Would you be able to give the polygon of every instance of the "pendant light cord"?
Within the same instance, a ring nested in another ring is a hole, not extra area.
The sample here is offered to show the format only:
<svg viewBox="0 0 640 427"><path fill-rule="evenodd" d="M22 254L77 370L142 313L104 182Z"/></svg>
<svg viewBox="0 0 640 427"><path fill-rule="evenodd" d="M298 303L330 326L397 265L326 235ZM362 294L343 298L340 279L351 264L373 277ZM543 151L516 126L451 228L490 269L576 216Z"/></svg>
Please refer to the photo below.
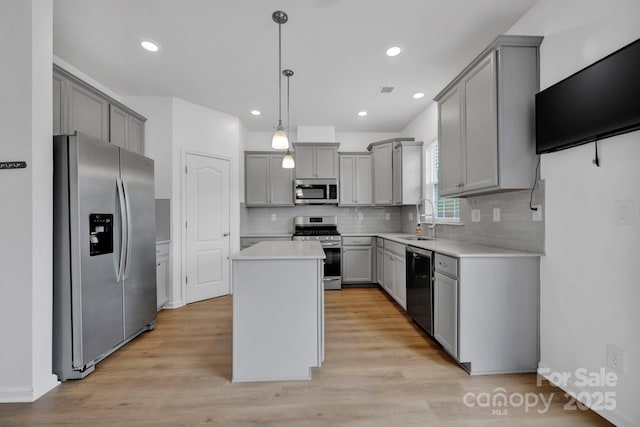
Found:
<svg viewBox="0 0 640 427"><path fill-rule="evenodd" d="M290 79L290 75L287 75L287 129L286 127L287 131L286 133L288 138L290 137L290 131L289 133L290 127Z"/></svg>
<svg viewBox="0 0 640 427"><path fill-rule="evenodd" d="M282 65L281 56L282 58L281 51L282 51L281 44L281 30L282 24L278 23L279 33L279 49L278 47L279 53L279 69L278 73L279 77L279 124L280 126L282 122L281 101L281 89Z"/></svg>

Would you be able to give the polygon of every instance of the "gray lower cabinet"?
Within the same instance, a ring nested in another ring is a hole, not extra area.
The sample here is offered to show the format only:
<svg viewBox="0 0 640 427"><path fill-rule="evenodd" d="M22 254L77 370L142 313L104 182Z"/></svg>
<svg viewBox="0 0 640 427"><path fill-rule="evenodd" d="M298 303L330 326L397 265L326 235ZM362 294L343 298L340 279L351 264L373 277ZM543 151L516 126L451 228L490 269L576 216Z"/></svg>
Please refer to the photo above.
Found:
<svg viewBox="0 0 640 427"><path fill-rule="evenodd" d="M245 152L245 206L250 207L273 206L293 206L293 174L292 169L286 169L282 168L282 160L285 154L280 152L255 152Z"/></svg>
<svg viewBox="0 0 640 427"><path fill-rule="evenodd" d="M458 360L458 281L456 277L449 276L437 270L434 274L434 336L447 352Z"/></svg>
<svg viewBox="0 0 640 427"><path fill-rule="evenodd" d="M542 37L508 35L498 37L434 99L438 103L439 183L439 194L443 196L467 196L526 189L532 185L536 163L535 146L535 118L534 114L535 96L539 89L539 47Z"/></svg>
<svg viewBox="0 0 640 427"><path fill-rule="evenodd" d="M466 257L456 258L437 253L434 257L434 337L443 347L450 354L471 374L536 372L539 356L539 257L527 257Z"/></svg>
<svg viewBox="0 0 640 427"><path fill-rule="evenodd" d="M342 282L346 284L363 283L373 283L373 255L372 236L354 237L346 236L342 238L342 256L341 260L342 272Z"/></svg>
<svg viewBox="0 0 640 427"><path fill-rule="evenodd" d="M71 134L77 131L85 133L140 154L144 154L145 118L64 70L54 65L53 70L53 135L66 134Z"/></svg>
<svg viewBox="0 0 640 427"><path fill-rule="evenodd" d="M383 245L377 242L376 253L376 281L379 285L383 287L384 271L384 254ZM378 238L378 242L383 239Z"/></svg>
<svg viewBox="0 0 640 427"><path fill-rule="evenodd" d="M405 254L406 246L402 244L385 239L383 254L383 272L382 270L383 281L382 286L387 292L402 308L406 310L406 258Z"/></svg>
<svg viewBox="0 0 640 427"><path fill-rule="evenodd" d="M156 243L156 270L157 292L157 310L159 311L169 300L169 292L168 288L170 280L169 266L170 252L170 242Z"/></svg>
<svg viewBox="0 0 640 427"><path fill-rule="evenodd" d="M372 203L372 178L371 157L371 153L339 153L339 204L345 206L370 206Z"/></svg>

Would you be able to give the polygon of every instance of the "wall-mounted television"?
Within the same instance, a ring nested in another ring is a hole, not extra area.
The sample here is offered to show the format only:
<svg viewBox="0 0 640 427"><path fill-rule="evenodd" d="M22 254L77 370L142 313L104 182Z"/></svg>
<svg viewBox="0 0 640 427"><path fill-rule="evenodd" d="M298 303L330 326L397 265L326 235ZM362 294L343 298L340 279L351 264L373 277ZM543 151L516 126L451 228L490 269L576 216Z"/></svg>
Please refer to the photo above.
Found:
<svg viewBox="0 0 640 427"><path fill-rule="evenodd" d="M536 153L541 154L564 149L615 135L640 129L640 38L632 43L535 95L536 127Z"/></svg>

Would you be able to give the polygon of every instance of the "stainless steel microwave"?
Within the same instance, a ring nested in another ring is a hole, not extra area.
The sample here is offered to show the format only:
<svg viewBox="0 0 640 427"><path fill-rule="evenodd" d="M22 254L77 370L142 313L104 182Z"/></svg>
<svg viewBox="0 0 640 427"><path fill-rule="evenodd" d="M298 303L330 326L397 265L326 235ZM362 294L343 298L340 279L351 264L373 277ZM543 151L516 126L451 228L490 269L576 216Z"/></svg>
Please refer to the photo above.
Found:
<svg viewBox="0 0 640 427"><path fill-rule="evenodd" d="M338 204L338 179L298 179L294 181L294 194L295 204Z"/></svg>

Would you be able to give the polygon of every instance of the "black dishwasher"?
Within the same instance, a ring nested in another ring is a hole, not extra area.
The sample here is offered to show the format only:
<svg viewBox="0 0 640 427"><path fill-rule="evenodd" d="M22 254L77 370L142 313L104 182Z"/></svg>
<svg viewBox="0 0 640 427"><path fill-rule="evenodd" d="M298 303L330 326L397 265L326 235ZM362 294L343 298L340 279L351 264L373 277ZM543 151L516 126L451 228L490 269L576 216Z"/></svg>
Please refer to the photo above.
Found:
<svg viewBox="0 0 640 427"><path fill-rule="evenodd" d="M406 246L406 280L407 312L418 326L431 336L433 336L433 273L432 252L427 250L411 246Z"/></svg>

